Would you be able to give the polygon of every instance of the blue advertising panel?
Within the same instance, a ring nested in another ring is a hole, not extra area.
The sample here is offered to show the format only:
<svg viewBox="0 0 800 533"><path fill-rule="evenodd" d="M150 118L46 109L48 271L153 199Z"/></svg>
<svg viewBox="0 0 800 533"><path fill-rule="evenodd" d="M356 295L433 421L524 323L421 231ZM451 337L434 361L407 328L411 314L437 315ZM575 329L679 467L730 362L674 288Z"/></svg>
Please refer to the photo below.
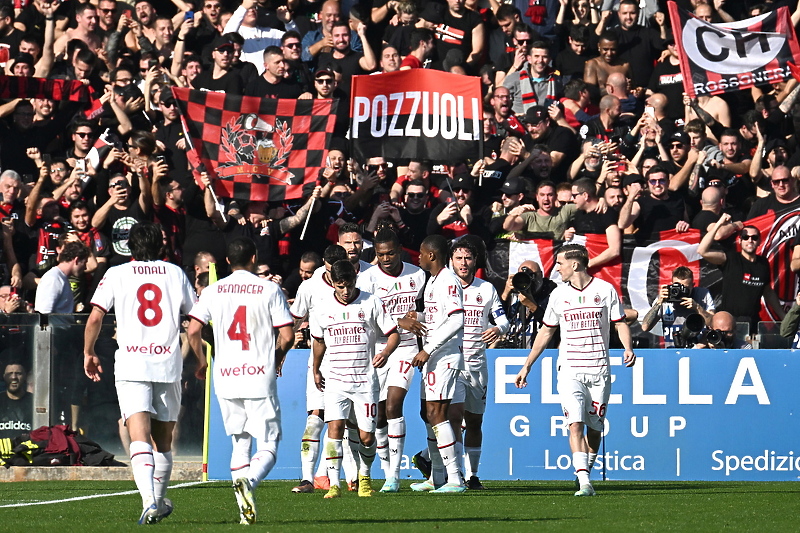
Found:
<svg viewBox="0 0 800 533"><path fill-rule="evenodd" d="M798 406L793 394L800 371L800 359L792 351L774 350L639 350L636 366L627 369L623 364L621 351L612 351L611 368L613 382L602 446L592 474L594 479L635 480L800 480L800 420L793 418ZM528 352L524 350L488 350L490 376L480 473L482 479L527 479L550 480L572 479L573 473L566 429L556 390L556 350L546 350L531 370L526 389L516 389L513 381ZM299 454L300 440L305 424L305 382L308 351L291 351L279 383L284 432L278 462L271 479L297 479L300 474ZM402 473L403 477L420 477L408 459L425 445L425 428L418 418L418 378L406 400L407 440ZM213 479L229 479L230 443L222 428L218 405L212 400L209 477ZM377 460L372 477L382 477Z"/></svg>

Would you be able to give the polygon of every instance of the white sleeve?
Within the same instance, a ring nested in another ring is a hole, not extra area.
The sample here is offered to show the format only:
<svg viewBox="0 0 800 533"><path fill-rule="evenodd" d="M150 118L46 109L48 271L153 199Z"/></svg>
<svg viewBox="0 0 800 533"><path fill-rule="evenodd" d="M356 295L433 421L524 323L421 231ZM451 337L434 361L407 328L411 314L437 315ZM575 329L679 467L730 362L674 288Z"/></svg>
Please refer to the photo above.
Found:
<svg viewBox="0 0 800 533"><path fill-rule="evenodd" d="M272 293L270 305L271 311L272 326L277 328L287 325L293 324L293 318L289 310L285 297L276 284L277 290Z"/></svg>
<svg viewBox="0 0 800 533"><path fill-rule="evenodd" d="M60 288L56 287L57 278L52 275L45 274L42 277L36 291L34 308L36 312L44 314L52 313L57 299L60 294Z"/></svg>
<svg viewBox="0 0 800 533"><path fill-rule="evenodd" d="M211 316L208 301L210 298L205 291L204 291L198 300L194 305L188 315L192 318L196 319L205 325L211 320Z"/></svg>
<svg viewBox="0 0 800 533"><path fill-rule="evenodd" d="M305 318L308 313L310 306L310 291L306 289L310 286L307 283L311 280L305 280L300 285L297 291L294 301L291 306L290 313L296 318L300 319Z"/></svg>
<svg viewBox="0 0 800 533"><path fill-rule="evenodd" d="M463 328L464 324L464 315L463 310L451 313L432 333L423 346L423 350L432 355Z"/></svg>
<svg viewBox="0 0 800 533"><path fill-rule="evenodd" d="M114 305L114 295L112 287L113 281L113 270L109 269L104 275L97 287L92 297L91 304L100 308L106 313L110 312Z"/></svg>
<svg viewBox="0 0 800 533"><path fill-rule="evenodd" d="M233 33L238 33L240 27L247 11L244 7L240 5L233 13L229 19L223 30L222 34Z"/></svg>

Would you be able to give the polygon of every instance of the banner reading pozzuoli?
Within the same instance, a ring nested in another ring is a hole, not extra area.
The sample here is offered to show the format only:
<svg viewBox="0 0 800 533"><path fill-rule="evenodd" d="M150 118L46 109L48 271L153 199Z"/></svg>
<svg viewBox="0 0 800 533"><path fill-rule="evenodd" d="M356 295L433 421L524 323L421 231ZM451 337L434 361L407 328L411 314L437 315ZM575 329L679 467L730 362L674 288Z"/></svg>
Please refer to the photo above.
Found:
<svg viewBox="0 0 800 533"><path fill-rule="evenodd" d="M673 1L668 3L674 37L680 54L680 62L685 92L692 97L733 92L763 84L774 84L792 77L787 62L797 62L800 58L800 47L791 21L788 7L783 6L774 11L748 19L731 23L711 24L678 7Z"/></svg>
<svg viewBox="0 0 800 533"><path fill-rule="evenodd" d="M423 69L413 69L375 75L354 76L352 84L351 109L351 136L355 157L362 161L369 157L382 156L388 159L425 159L450 162L462 161L478 153L482 129L482 110L480 82L479 78Z"/></svg>

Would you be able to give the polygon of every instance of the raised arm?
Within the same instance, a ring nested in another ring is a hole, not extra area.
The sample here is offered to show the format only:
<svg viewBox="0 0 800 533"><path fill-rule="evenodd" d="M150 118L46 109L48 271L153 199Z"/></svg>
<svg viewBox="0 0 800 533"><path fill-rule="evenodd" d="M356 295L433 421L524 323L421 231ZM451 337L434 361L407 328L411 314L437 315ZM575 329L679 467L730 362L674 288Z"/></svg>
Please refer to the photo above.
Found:
<svg viewBox="0 0 800 533"><path fill-rule="evenodd" d="M723 213L719 220L714 225L706 234L702 239L697 249L697 253L703 257L707 261L716 265L721 265L725 263L726 259L725 252L715 250L711 250L711 246L715 239L715 236L720 227L730 222L731 217L728 213Z"/></svg>

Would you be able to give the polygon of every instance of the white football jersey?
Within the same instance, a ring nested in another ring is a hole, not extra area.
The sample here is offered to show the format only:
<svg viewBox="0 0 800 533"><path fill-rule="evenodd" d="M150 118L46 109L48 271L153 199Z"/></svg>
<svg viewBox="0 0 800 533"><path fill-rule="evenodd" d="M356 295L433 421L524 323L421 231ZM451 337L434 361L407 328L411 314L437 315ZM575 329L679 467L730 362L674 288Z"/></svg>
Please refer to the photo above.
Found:
<svg viewBox="0 0 800 533"><path fill-rule="evenodd" d="M264 398L277 396L275 357L275 328L293 324L284 295L276 283L259 277L245 270L236 270L229 276L207 287L189 314L204 324L213 321L215 356L213 368L215 392L221 398Z"/></svg>
<svg viewBox="0 0 800 533"><path fill-rule="evenodd" d="M395 322L404 316L409 311L414 311L416 300L421 297L425 283L425 274L423 270L413 265L406 263L402 263L403 267L399 275L393 276L387 273L379 266L370 269L365 272L364 289L380 298L387 312L391 315ZM417 337L412 332L400 329L401 340L398 348L412 347L417 348ZM377 350L382 350L385 344L380 338Z"/></svg>
<svg viewBox="0 0 800 533"><path fill-rule="evenodd" d="M429 278L424 289L424 320L427 330L425 338L426 345L436 334L436 330L449 316L458 311L463 311L463 291L460 280L449 268L443 268L438 274ZM463 370L463 326L434 353L430 353L430 358L427 364L428 372L442 365L442 366L459 370Z"/></svg>
<svg viewBox="0 0 800 533"><path fill-rule="evenodd" d="M115 376L117 380L164 382L180 381L183 364L179 343L180 321L181 313L189 313L195 301L195 292L182 269L174 264L161 261L133 261L108 269L93 296L91 303L108 313L113 309L116 316L118 349L115 358Z"/></svg>
<svg viewBox="0 0 800 533"><path fill-rule="evenodd" d="M463 342L465 365L468 370L478 370L486 365L485 351L487 346L481 339L482 333L490 327L489 317L496 321L505 318L505 313L499 297L494 287L490 282L474 277L472 283L468 286L463 288L464 326Z"/></svg>
<svg viewBox="0 0 800 533"><path fill-rule="evenodd" d="M611 284L597 278L593 278L583 290L578 290L568 283L562 283L551 293L543 321L545 325L551 327L560 326L561 343L559 348L558 367L560 372L582 373L600 375L609 373L608 351L610 332L610 323L624 319L624 311L617 292Z"/></svg>
<svg viewBox="0 0 800 533"><path fill-rule="evenodd" d="M378 378L372 363L378 331L389 336L397 327L390 315L384 309L381 300L363 289L352 303L344 305L335 296L329 304L312 310L315 316L310 322L312 336L317 339L324 339L326 348L320 369L326 380L326 390L333 388L339 391L349 392L370 391Z"/></svg>
<svg viewBox="0 0 800 533"><path fill-rule="evenodd" d="M325 272L325 267L319 267L314 273L311 278L303 281L300 285L290 309L292 316L297 319L301 319L309 315L309 322L313 314L314 307L333 297L334 291L333 286L327 281L323 275ZM357 276L356 283L356 287L362 290L368 290L368 285L365 270L362 270Z"/></svg>

